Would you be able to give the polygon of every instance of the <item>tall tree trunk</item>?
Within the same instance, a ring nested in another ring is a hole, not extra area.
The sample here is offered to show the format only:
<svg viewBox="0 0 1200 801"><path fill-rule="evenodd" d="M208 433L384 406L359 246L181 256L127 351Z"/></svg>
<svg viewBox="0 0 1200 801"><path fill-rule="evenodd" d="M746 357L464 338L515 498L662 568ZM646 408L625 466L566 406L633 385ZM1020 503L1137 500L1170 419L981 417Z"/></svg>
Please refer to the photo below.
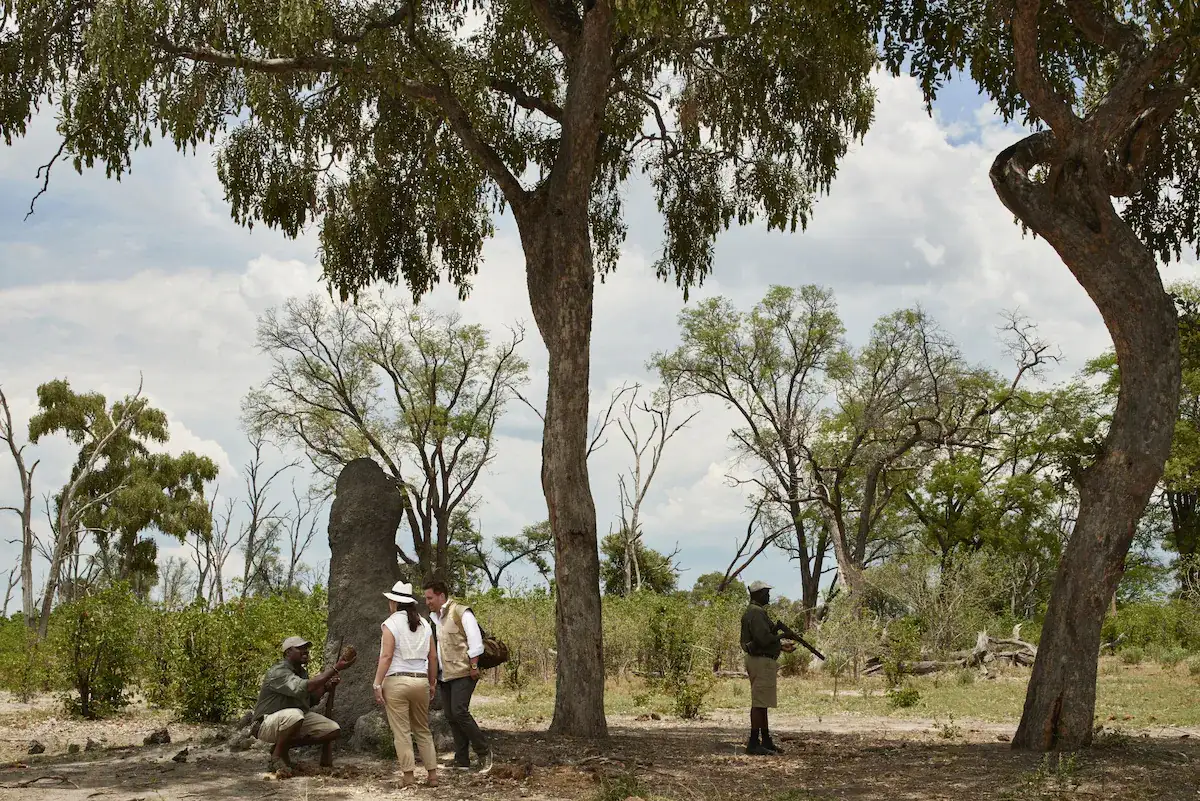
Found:
<svg viewBox="0 0 1200 801"><path fill-rule="evenodd" d="M827 549L825 533L817 533L817 546L811 554L810 559L811 566L802 578L802 586L801 590L804 609L802 624L806 630L812 627L816 620L816 614L820 599L820 582L823 572L825 554ZM804 536L804 528L797 526L797 536Z"/></svg>
<svg viewBox="0 0 1200 801"><path fill-rule="evenodd" d="M1017 749L1067 750L1090 746L1093 731L1098 654L1104 615L1122 575L1137 523L1160 477L1170 449L1178 409L1180 366L1177 320L1173 302L1163 288L1155 258L1113 209L1107 195L1080 165L1067 163L1057 181L1035 182L1026 177L1034 164L1043 163L1057 147L1052 133L1042 131L1003 151L992 165L991 178L1005 206L1051 244L1097 306L1112 337L1120 374L1120 393L1102 455L1079 476L1080 499L1077 522L1059 565L1020 724L1012 745Z"/></svg>
<svg viewBox="0 0 1200 801"><path fill-rule="evenodd" d="M570 204L555 200L553 194L542 195L520 225L527 265L527 282L533 313L549 355L548 392L544 420L542 482L555 543L557 672L555 709L550 730L557 734L580 736L606 736L607 730L604 714L604 676L596 512L589 481L587 459L589 411L590 339L593 317L594 276L587 201L586 191L574 194Z"/></svg>
<svg viewBox="0 0 1200 801"><path fill-rule="evenodd" d="M831 535L835 560L837 565L840 579L845 586L849 595L859 599L865 587L865 568L861 560L856 560L853 547L850 540L851 534L847 521L839 511L841 500L839 496L834 503L822 503L820 508Z"/></svg>
<svg viewBox="0 0 1200 801"><path fill-rule="evenodd" d="M624 595L627 597L631 595L633 586L633 549L631 540L629 536L628 529L623 532L624 542L624 563L623 567L624 581Z"/></svg>
<svg viewBox="0 0 1200 801"><path fill-rule="evenodd" d="M447 580L451 578L449 574L449 550L451 537L449 512L442 514L435 515L436 530L434 535L436 539L432 546L433 565L422 565L423 570L431 572Z"/></svg>
<svg viewBox="0 0 1200 801"><path fill-rule="evenodd" d="M32 566L34 550L34 537L31 523L32 519L32 486L30 482L23 488L22 545L20 570L22 590L22 609L27 628L32 629L37 625L38 617L34 599L33 575Z"/></svg>
<svg viewBox="0 0 1200 801"><path fill-rule="evenodd" d="M51 554L51 560L45 583L38 625L38 637L43 640L47 635L49 619L65 560L68 555L68 547L75 539L68 531L74 524L69 511L72 495L69 489L64 492L62 503L66 506L60 512L54 545Z"/></svg>
<svg viewBox="0 0 1200 801"><path fill-rule="evenodd" d="M797 470L793 469L791 473L792 484L788 491L792 499L787 503L792 520L798 554L801 565L801 595L804 611L801 623L805 630L813 625L817 606L820 598L820 583L828 542L828 523L821 531L816 533L814 548L811 552L807 546L807 532L804 523L803 508L797 500L801 491Z"/></svg>

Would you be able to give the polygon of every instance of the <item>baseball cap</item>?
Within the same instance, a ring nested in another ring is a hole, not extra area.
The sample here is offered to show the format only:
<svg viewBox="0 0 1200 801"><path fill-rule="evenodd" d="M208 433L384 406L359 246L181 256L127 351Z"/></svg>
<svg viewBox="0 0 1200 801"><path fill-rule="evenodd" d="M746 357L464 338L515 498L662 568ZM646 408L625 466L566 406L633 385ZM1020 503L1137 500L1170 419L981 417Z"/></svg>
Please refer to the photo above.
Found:
<svg viewBox="0 0 1200 801"><path fill-rule="evenodd" d="M298 648L310 646L311 642L301 637L296 636L292 636L285 639L282 644L282 651L285 652L292 648Z"/></svg>
<svg viewBox="0 0 1200 801"><path fill-rule="evenodd" d="M771 585L761 581L754 581L748 588L748 593L754 593L763 590L768 590L772 589Z"/></svg>

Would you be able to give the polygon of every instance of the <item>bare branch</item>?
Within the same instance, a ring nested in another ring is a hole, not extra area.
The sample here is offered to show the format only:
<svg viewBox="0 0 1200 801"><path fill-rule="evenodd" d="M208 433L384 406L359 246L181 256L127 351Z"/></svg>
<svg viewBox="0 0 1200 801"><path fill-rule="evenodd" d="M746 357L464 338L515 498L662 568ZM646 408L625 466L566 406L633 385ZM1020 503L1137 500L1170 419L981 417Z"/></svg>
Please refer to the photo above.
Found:
<svg viewBox="0 0 1200 801"><path fill-rule="evenodd" d="M613 411L623 396L632 391L636 391L637 383L631 386L627 383L623 383L611 396L608 406L602 414L598 415L594 424L586 456L588 457L608 443L606 439L602 440L603 435L611 423Z"/></svg>
<svg viewBox="0 0 1200 801"><path fill-rule="evenodd" d="M529 94L513 81L505 80L493 80L489 86L493 90L509 96L520 106L531 111L538 111L554 121L561 122L563 118L563 109L555 103L533 95Z"/></svg>
<svg viewBox="0 0 1200 801"><path fill-rule="evenodd" d="M524 404L537 415L539 419L545 422L544 413L537 407L533 404L522 394L518 391L514 389L513 392L515 397Z"/></svg>
<svg viewBox="0 0 1200 801"><path fill-rule="evenodd" d="M51 169L58 160L64 153L70 142L70 138L64 136L55 153L47 163L38 167L35 178L42 178L42 186L30 201L29 209L23 219L28 220L34 213L36 203L39 198L48 192L48 187L51 175Z"/></svg>
<svg viewBox="0 0 1200 801"><path fill-rule="evenodd" d="M158 37L155 41L156 46L167 54L196 62L266 74L283 75L302 72L321 73L349 72L352 63L343 60L321 55L290 57L256 57L227 52L200 45L179 45L163 37Z"/></svg>

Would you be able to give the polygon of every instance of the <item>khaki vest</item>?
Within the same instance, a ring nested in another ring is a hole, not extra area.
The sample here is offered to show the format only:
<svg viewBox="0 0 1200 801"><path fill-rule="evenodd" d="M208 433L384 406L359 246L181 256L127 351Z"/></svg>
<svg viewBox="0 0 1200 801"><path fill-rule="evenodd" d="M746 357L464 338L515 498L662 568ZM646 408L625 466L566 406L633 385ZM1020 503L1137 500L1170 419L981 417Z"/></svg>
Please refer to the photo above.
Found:
<svg viewBox="0 0 1200 801"><path fill-rule="evenodd" d="M470 662L466 635L461 622L461 616L469 607L462 606L452 599L448 599L441 611L441 618L438 634L440 641L440 654L444 661L441 666L442 680L447 681L470 676Z"/></svg>

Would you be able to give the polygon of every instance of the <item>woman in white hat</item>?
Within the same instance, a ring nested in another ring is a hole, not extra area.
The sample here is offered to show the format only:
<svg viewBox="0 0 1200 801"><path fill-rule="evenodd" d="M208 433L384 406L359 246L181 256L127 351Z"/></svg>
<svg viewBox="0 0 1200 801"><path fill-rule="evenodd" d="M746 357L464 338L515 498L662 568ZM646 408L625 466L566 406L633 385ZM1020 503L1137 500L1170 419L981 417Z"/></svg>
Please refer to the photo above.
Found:
<svg viewBox="0 0 1200 801"><path fill-rule="evenodd" d="M416 741L429 786L437 786L436 752L428 723L429 704L436 690L437 654L429 623L418 614L411 583L397 582L390 591L382 593L388 600L390 615L382 624L381 650L373 686L376 702L384 706L405 787L414 784L415 761L412 742Z"/></svg>

